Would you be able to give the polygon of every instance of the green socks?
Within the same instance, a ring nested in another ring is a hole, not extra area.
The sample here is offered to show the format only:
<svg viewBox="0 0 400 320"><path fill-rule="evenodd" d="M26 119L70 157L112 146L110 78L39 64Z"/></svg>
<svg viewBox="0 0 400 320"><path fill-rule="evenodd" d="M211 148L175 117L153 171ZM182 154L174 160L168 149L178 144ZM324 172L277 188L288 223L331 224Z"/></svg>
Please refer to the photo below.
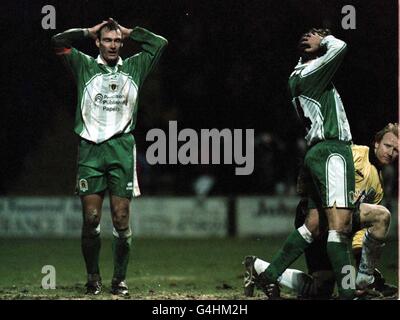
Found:
<svg viewBox="0 0 400 320"><path fill-rule="evenodd" d="M349 246L348 248L349 243L347 237L343 234L334 230L329 230L328 240L327 245L327 253L329 257L333 270L335 274L336 281L338 288L339 298L345 300L349 300L354 298L355 290L355 281L353 272L350 270L353 270L350 257ZM351 272L349 281L343 278L349 278L349 272ZM351 268L345 268L346 266Z"/></svg>
<svg viewBox="0 0 400 320"><path fill-rule="evenodd" d="M113 279L116 279L120 281L125 280L129 259L131 245L132 235L131 230L128 226L128 228L119 230L114 229L113 234L113 241L112 246L113 252L114 266L114 270Z"/></svg>
<svg viewBox="0 0 400 320"><path fill-rule="evenodd" d="M310 231L304 225L298 229L294 230L288 237L280 250L274 256L271 263L268 268L264 272L265 277L269 281L275 283L280 275L303 253L305 248L312 242L312 236Z"/></svg>
<svg viewBox="0 0 400 320"><path fill-rule="evenodd" d="M81 248L82 252L85 262L86 266L87 274L100 274L99 269L99 256L101 245L100 232L96 234L82 234L81 243Z"/></svg>
<svg viewBox="0 0 400 320"><path fill-rule="evenodd" d="M329 231L327 246L327 252L336 278L336 282L338 285L338 291L340 299L353 299L355 291L354 285L355 281L352 267L348 245L348 240L346 236L334 230ZM269 266L261 275L265 277L268 282L276 283L279 277L304 251L313 240L311 233L304 225L298 229L293 231L286 240L282 247L273 258L271 263ZM350 271L350 281L346 281L349 276ZM350 268L343 268L347 266Z"/></svg>
<svg viewBox="0 0 400 320"><path fill-rule="evenodd" d="M119 230L113 229L113 240L112 244L114 265L114 270L113 279L116 279L120 281L125 280L131 245L132 234L130 228ZM82 253L85 261L87 273L89 275L100 275L99 264L99 257L101 245L100 232L100 227L89 231L84 228L82 233L81 244Z"/></svg>

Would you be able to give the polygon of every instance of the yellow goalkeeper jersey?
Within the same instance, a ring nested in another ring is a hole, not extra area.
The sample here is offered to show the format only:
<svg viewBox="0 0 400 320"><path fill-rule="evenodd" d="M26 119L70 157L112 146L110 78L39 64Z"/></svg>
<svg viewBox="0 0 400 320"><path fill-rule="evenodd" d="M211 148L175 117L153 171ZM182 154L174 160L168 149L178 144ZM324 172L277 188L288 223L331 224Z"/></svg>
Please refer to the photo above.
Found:
<svg viewBox="0 0 400 320"><path fill-rule="evenodd" d="M355 187L354 202L361 196L365 197L363 202L375 204L378 204L382 201L383 197L382 175L373 164L370 163L369 158L369 146L352 145L353 158L355 169ZM362 247L362 242L366 229L367 228L357 231L353 237L352 245L353 249L358 249Z"/></svg>

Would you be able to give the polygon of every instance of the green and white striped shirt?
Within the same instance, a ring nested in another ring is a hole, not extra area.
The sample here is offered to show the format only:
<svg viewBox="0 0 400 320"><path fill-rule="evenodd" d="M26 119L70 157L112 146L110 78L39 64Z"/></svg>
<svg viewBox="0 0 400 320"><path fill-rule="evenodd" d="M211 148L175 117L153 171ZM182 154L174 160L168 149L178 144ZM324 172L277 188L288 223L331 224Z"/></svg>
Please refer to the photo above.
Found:
<svg viewBox="0 0 400 320"><path fill-rule="evenodd" d="M292 102L298 115L303 121L307 133L305 138L309 146L324 140L332 140L351 141L352 139L350 128L341 98L331 80L342 61L346 50L346 43L338 39L331 35L322 38L321 46L326 46L326 53L308 63L302 63L301 59L289 78L289 87L292 98Z"/></svg>
<svg viewBox="0 0 400 320"><path fill-rule="evenodd" d="M118 134L131 132L135 127L138 108L138 97L140 89L146 77L157 62L168 41L162 37L154 34L143 28L135 27L131 33L130 38L140 43L142 51L135 55L124 60L120 59L114 68L107 66L99 55L96 59L72 48L63 55L66 63L72 71L77 84L78 96L77 110L75 118L75 132L83 138L98 144L109 139Z"/></svg>

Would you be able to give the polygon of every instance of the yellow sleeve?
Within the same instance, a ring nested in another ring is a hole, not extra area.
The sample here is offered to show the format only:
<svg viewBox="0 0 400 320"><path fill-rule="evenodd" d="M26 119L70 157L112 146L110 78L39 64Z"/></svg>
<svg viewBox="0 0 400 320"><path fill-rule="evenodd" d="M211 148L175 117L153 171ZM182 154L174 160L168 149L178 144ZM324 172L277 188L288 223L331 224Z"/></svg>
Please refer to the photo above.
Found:
<svg viewBox="0 0 400 320"><path fill-rule="evenodd" d="M377 178L376 176L376 195L374 200L374 204L380 204L383 198L384 194L384 192L382 184L382 179L381 172L380 172L376 174Z"/></svg>
<svg viewBox="0 0 400 320"><path fill-rule="evenodd" d="M366 234L367 228L365 228L356 232L353 237L352 242L352 249L354 250L361 249L362 247L363 239L365 232Z"/></svg>

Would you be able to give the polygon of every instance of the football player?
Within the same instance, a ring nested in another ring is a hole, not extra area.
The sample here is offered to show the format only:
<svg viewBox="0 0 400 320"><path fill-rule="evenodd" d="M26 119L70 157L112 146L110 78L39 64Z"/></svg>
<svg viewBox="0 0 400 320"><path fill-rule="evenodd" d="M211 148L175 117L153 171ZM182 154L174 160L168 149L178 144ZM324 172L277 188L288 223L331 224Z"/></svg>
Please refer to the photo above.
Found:
<svg viewBox="0 0 400 320"><path fill-rule="evenodd" d="M379 292L385 290L387 294L392 294L398 289L384 284L384 280L376 269L377 264L388 233L390 222L390 211L380 204L383 198L383 184L381 171L384 166L392 164L398 157L398 124L390 123L375 135L373 148L357 145L352 145L352 149L355 168L356 189L353 197L356 207L353 213L352 231L353 235L352 247L358 266L356 285L359 294L365 292L367 288L372 287ZM311 277L295 269L287 269L280 278L280 283L296 291L298 295L304 297L327 298L332 295L334 284L334 279L331 266L326 251L326 239L327 235L325 222L319 221L320 236L304 251L309 273ZM252 295L255 285L263 289L257 278L269 265L266 261L248 255L245 259L246 270L245 285L245 295ZM307 206L303 181L301 174L298 183L298 192L303 198L299 204L296 216L295 226L297 227L303 224L305 219Z"/></svg>
<svg viewBox="0 0 400 320"><path fill-rule="evenodd" d="M318 232L314 227L318 221L319 211L321 207L328 222L329 232L327 240L327 252L333 268L341 299L353 299L355 293L354 289L341 286L344 276L342 272L343 267L350 264L350 258L347 245L349 240L348 236L351 230L351 216L354 205L351 201L350 194L354 193L355 184L354 166L351 149L352 138L350 128L342 101L338 92L332 82L333 77L343 61L347 47L345 42L335 37L326 29L318 29L314 28L302 35L299 42L300 59L289 78L288 82L293 105L306 130L305 139L308 147L304 160L304 168L307 173L308 205L307 217L304 224L292 232L287 238L281 248L274 256L269 267L259 275L266 282L267 294L272 299L279 295L278 278L304 251L314 240Z"/></svg>
<svg viewBox="0 0 400 320"><path fill-rule="evenodd" d="M140 90L146 78L158 61L167 43L166 39L141 27L125 28L111 18L90 28L81 28L71 29L53 36L52 43L57 54L72 73L77 86L78 98L75 120L75 132L79 137L77 187L77 193L81 199L83 215L81 246L87 273L86 293L97 295L102 291L102 285L99 266L100 240L100 224L102 204L107 190L110 194L110 203L113 226L113 247L114 269L111 286L111 293L118 295L128 295L128 287L125 281L131 245L132 234L129 221L131 198L140 194L136 172L136 145L132 132L135 128L138 109L138 99ZM83 53L73 47L73 43L84 39L91 39L99 49L98 57L94 58ZM140 45L141 52L123 60L119 54L125 40L134 41Z"/></svg>

